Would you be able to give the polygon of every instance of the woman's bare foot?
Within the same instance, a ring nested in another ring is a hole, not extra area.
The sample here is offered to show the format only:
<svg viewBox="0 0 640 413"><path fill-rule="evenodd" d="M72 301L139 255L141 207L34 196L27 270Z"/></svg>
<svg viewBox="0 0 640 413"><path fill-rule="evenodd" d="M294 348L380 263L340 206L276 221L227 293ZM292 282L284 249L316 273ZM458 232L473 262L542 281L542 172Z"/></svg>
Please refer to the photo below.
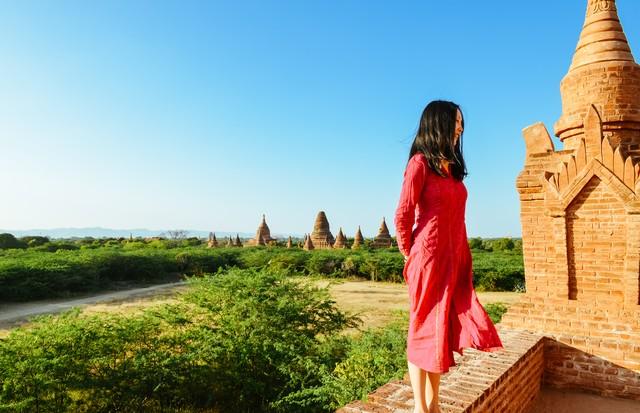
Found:
<svg viewBox="0 0 640 413"><path fill-rule="evenodd" d="M429 406L428 413L441 413L438 402L434 402Z"/></svg>

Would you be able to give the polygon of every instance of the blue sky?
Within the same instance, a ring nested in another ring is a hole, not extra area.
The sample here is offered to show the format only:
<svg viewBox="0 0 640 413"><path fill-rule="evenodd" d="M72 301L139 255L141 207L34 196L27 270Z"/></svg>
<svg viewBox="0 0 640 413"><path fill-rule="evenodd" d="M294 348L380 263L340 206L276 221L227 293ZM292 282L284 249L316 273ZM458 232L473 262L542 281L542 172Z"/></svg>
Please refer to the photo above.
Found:
<svg viewBox="0 0 640 413"><path fill-rule="evenodd" d="M4 193L0 205L0 229L83 227L185 229L254 232L264 212L273 234L310 233L317 210L325 210L335 234L340 225L350 237L361 224L364 236L374 236L383 215L391 227L409 147L422 109L430 99L447 99L459 102L465 113L464 152L470 174L465 182L469 193L466 218L469 236L520 236L519 203L514 182L523 165L525 151L521 129L542 120L550 131L561 113L559 82L568 70L584 19L587 0L570 0L544 4L498 0L492 2L272 1L49 1L1 2L0 8L0 183ZM636 58L640 43L640 1L617 0L620 18Z"/></svg>

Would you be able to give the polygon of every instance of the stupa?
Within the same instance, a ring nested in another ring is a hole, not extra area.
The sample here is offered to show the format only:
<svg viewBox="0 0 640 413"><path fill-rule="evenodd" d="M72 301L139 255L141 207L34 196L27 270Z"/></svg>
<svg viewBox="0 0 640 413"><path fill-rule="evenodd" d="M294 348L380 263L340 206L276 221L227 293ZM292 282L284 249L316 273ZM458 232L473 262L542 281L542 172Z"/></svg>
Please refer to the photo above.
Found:
<svg viewBox="0 0 640 413"><path fill-rule="evenodd" d="M527 292L519 303L512 306L503 318L502 325L542 333L551 338L545 348L545 384L614 396L640 398L640 80L640 67L634 60L621 25L614 0L589 0L585 21L569 72L561 82L562 115L555 125L555 133L564 145L557 151L543 123L538 123L523 130L526 152L524 168L517 178L516 186L520 196L524 263Z"/></svg>
<svg viewBox="0 0 640 413"><path fill-rule="evenodd" d="M214 248L218 247L218 242L216 238L215 233L210 232L209 235L207 246L209 248Z"/></svg>
<svg viewBox="0 0 640 413"><path fill-rule="evenodd" d="M269 228L266 222L266 218L264 214L262 216L262 220L256 232L256 236L252 239L247 242L247 246L267 245L273 241L275 241L275 239L271 237Z"/></svg>
<svg viewBox="0 0 640 413"><path fill-rule="evenodd" d="M293 244L292 242L292 238L293 237L289 236L287 241L286 248L292 248Z"/></svg>
<svg viewBox="0 0 640 413"><path fill-rule="evenodd" d="M364 238L361 232L360 226L358 226L358 228L354 237L354 241L351 248L353 249L357 249L361 248L364 244Z"/></svg>
<svg viewBox="0 0 640 413"><path fill-rule="evenodd" d="M225 245L227 247L233 247L234 242L233 241L232 237L230 235Z"/></svg>
<svg viewBox="0 0 640 413"><path fill-rule="evenodd" d="M390 248L392 244L392 240L384 217L383 217L378 233L374 239L372 246L375 248Z"/></svg>
<svg viewBox="0 0 640 413"><path fill-rule="evenodd" d="M239 234L237 234L235 239L233 243L233 246L236 247L243 247L243 245L239 237Z"/></svg>
<svg viewBox="0 0 640 413"><path fill-rule="evenodd" d="M310 236L311 241L315 249L331 249L335 241L330 231L329 223L327 219L326 215L324 211L320 211L317 215L314 225L313 231Z"/></svg>
<svg viewBox="0 0 640 413"><path fill-rule="evenodd" d="M303 247L304 250L312 250L315 248L310 236L306 234L305 235Z"/></svg>
<svg viewBox="0 0 640 413"><path fill-rule="evenodd" d="M343 249L347 248L346 244L347 240L343 233L342 228L340 228L335 240L335 242L333 246L333 248L339 249Z"/></svg>

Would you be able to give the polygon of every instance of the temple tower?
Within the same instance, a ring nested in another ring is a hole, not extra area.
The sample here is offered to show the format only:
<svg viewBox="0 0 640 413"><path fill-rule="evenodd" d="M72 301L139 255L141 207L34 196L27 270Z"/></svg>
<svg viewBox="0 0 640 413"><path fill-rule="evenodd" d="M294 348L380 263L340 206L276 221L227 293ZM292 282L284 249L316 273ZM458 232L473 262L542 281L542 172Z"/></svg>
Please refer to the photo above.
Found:
<svg viewBox="0 0 640 413"><path fill-rule="evenodd" d="M602 135L608 139L614 148L620 147L621 152L625 154L640 154L640 66L635 62L618 16L615 0L590 0L588 4L584 26L568 73L561 82L561 92L563 113L555 125L555 133L564 144L564 149L577 149L583 139L588 139L586 120L592 105L595 110L602 130ZM593 151L592 156L598 155Z"/></svg>
<svg viewBox="0 0 640 413"><path fill-rule="evenodd" d="M342 228L340 228L335 240L335 242L333 246L333 248L338 249L345 249L346 247L346 238L342 231Z"/></svg>
<svg viewBox="0 0 640 413"><path fill-rule="evenodd" d="M293 237L289 236L286 244L286 248L292 248L293 244L292 242L292 238Z"/></svg>
<svg viewBox="0 0 640 413"><path fill-rule="evenodd" d="M313 231L310 236L311 241L315 249L331 249L335 241L330 231L330 227L326 215L324 211L320 211L317 215L314 225Z"/></svg>
<svg viewBox="0 0 640 413"><path fill-rule="evenodd" d="M364 244L364 238L361 231L360 226L358 226L358 228L354 237L354 242L351 248L353 249L357 249L361 248Z"/></svg>
<svg viewBox="0 0 640 413"><path fill-rule="evenodd" d="M640 241L640 69L634 60L619 20L615 0L588 0L585 22L569 72L561 82L563 112L555 127L555 133L563 143L563 150L556 150L544 125L539 123L523 129L526 148L525 164L515 183L520 196L524 264L527 291L521 301L510 308L502 322L504 326L544 333L556 341L549 340L545 353L545 381L547 385L578 388L607 395L640 398Z"/></svg>
<svg viewBox="0 0 640 413"><path fill-rule="evenodd" d="M313 250L315 248L310 236L307 234L305 234L303 249L309 251L309 250Z"/></svg>
<svg viewBox="0 0 640 413"><path fill-rule="evenodd" d="M211 232L209 233L209 237L207 245L208 248L214 248L218 247L218 242L216 238L215 233Z"/></svg>
<svg viewBox="0 0 640 413"><path fill-rule="evenodd" d="M392 240L390 235L389 230L384 217L383 217L378 233L374 239L372 246L375 248L389 248L392 244Z"/></svg>
<svg viewBox="0 0 640 413"><path fill-rule="evenodd" d="M266 222L266 218L263 213L261 222L256 232L255 237L247 242L247 246L267 245L273 241L275 241L275 239L271 237L270 230Z"/></svg>

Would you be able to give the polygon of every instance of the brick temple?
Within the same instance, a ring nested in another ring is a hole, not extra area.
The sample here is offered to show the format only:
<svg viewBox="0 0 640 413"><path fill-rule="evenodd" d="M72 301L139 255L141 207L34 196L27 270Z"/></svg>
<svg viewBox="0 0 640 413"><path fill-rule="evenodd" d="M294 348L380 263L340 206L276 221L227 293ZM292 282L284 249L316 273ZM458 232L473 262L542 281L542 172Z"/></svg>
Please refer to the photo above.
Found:
<svg viewBox="0 0 640 413"><path fill-rule="evenodd" d="M525 129L526 157L524 168L517 179L516 186L520 195L523 248L527 293L519 304L513 306L503 319L502 325L542 333L556 341L548 341L545 382L550 385L573 387L606 395L640 399L640 242L640 66L635 62L618 17L615 1L590 0L586 19L569 72L561 82L562 114L553 129L564 147L557 151L545 127L539 123Z"/></svg>
<svg viewBox="0 0 640 413"><path fill-rule="evenodd" d="M527 291L518 303L512 305L498 327L505 349L495 354L466 350L464 356L456 356L457 366L441 377L441 412L532 412L541 387L568 389L640 401L640 67L635 61L620 22L615 0L588 0L585 21L569 71L561 83L562 113L553 130L563 145L557 151L545 126L539 123L523 129L526 151L524 166L515 183L520 197L524 264ZM406 379L386 384L370 395L367 402L354 402L338 411L342 413L390 412L407 413L414 411L410 382Z"/></svg>

